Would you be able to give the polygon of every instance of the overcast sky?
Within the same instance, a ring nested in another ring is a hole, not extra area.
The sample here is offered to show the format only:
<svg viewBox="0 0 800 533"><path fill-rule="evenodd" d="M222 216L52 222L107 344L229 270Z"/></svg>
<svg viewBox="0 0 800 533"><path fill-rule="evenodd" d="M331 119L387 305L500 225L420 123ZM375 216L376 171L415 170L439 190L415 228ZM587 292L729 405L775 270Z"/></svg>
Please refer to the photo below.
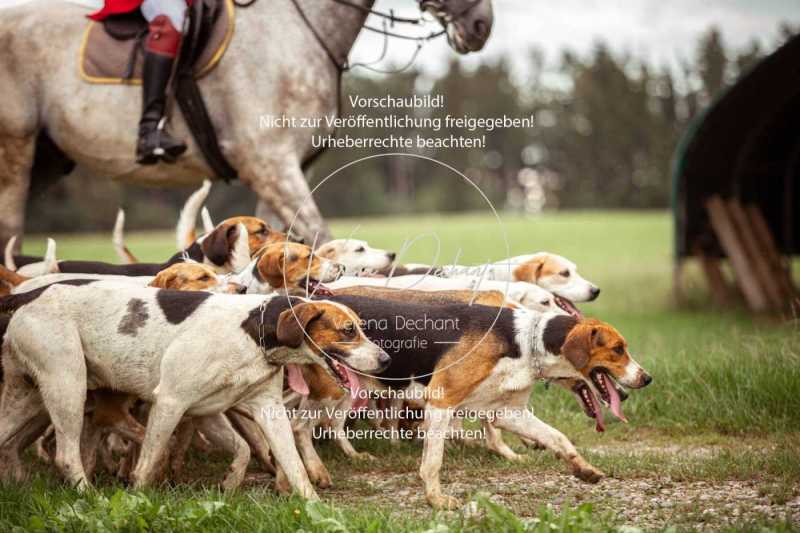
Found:
<svg viewBox="0 0 800 533"><path fill-rule="evenodd" d="M745 47L752 39L760 40L770 51L775 45L778 23L785 20L800 25L800 0L494 0L495 24L490 42L481 54L468 57L466 62L474 62L484 58L509 57L513 63L524 55L530 47L541 47L551 65L556 61L561 50L568 48L584 54L599 40L604 40L617 50L627 50L656 64L674 65L680 58L692 55L699 35L713 24L722 29L726 44L735 48ZM434 73L441 72L452 53L442 39L425 47L421 60L424 67ZM381 48L381 37L365 33L360 39L352 56L353 60L370 61ZM413 16L419 12L413 0L377 0L375 8L386 10L393 8L399 14ZM389 58L399 63L406 63L415 45L394 40L390 44ZM0 0L1 6L26 0ZM332 0L316 0L321 3Z"/></svg>

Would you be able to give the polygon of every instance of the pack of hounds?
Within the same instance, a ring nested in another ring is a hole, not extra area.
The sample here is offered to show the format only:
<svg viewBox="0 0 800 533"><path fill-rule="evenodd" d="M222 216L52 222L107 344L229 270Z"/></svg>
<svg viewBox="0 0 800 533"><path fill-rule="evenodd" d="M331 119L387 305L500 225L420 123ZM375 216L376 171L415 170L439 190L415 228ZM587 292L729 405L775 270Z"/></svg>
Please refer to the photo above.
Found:
<svg viewBox="0 0 800 533"><path fill-rule="evenodd" d="M53 463L70 484L84 489L100 467L139 488L180 476L189 447L228 452L233 459L222 483L227 491L239 487L252 460L275 477L275 490L312 499L333 481L315 449L315 432L321 428L351 460L375 459L353 448L347 428L359 423L394 441L411 434L423 441L420 474L428 503L437 508L454 508L460 502L441 489L440 474L447 440L474 440L511 461L521 458L503 439L504 431L518 436L524 444L553 451L581 481L596 483L605 475L586 461L566 436L535 416L530 406L532 386L543 379L569 390L600 432L604 430L604 407L624 422L625 389L643 388L652 378L630 355L625 338L608 323L584 317L573 303L596 300L601 290L578 274L575 263L546 251L471 267L396 264L396 254L354 239L338 239L313 248L251 216L234 217L214 225L203 207L204 234L196 239L194 224L211 186L207 183L187 201L177 226L178 253L161 263L139 263L123 241L121 212L112 238L122 264L57 259L53 240L44 257L14 255L8 246L0 273L0 325L3 379L0 409L0 477L22 483L28 474L21 453L35 445L39 459ZM480 437L468 437L461 427L465 417L477 421Z"/></svg>

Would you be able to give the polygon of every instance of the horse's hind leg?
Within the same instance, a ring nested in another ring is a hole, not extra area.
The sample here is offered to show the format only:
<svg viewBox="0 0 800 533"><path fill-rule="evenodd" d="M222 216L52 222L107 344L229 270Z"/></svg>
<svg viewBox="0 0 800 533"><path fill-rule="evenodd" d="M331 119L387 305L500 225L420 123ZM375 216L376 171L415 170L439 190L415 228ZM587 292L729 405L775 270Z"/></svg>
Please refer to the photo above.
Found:
<svg viewBox="0 0 800 533"><path fill-rule="evenodd" d="M10 137L0 138L0 250L4 249L9 238L14 235L19 235L17 246L21 245L21 238L24 231L25 209L28 196L30 181L30 176L34 158L36 140L35 136L20 138L14 138Z"/></svg>

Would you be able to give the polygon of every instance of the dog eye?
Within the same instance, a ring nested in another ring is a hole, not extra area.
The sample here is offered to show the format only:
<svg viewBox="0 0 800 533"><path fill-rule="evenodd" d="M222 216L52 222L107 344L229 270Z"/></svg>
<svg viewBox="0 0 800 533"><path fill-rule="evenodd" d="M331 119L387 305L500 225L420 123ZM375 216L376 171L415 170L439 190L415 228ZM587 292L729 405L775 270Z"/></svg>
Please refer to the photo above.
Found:
<svg viewBox="0 0 800 533"><path fill-rule="evenodd" d="M548 300L544 300L539 303L543 306L548 306L550 305L550 301Z"/></svg>
<svg viewBox="0 0 800 533"><path fill-rule="evenodd" d="M559 275L563 277L568 278L570 277L570 272L569 270L565 270L559 273Z"/></svg>
<svg viewBox="0 0 800 533"><path fill-rule="evenodd" d="M624 346L620 345L619 345L614 348L614 352L618 355L622 356L625 352L625 350Z"/></svg>
<svg viewBox="0 0 800 533"><path fill-rule="evenodd" d="M365 251L365 247L361 246L354 251L360 253L366 252Z"/></svg>
<svg viewBox="0 0 800 533"><path fill-rule="evenodd" d="M355 326L352 324L347 324L344 328L343 330L346 336L351 337L355 335L356 329L355 331Z"/></svg>
<svg viewBox="0 0 800 533"><path fill-rule="evenodd" d="M201 281L208 281L210 280L210 276L208 275L204 275L200 278L198 279Z"/></svg>

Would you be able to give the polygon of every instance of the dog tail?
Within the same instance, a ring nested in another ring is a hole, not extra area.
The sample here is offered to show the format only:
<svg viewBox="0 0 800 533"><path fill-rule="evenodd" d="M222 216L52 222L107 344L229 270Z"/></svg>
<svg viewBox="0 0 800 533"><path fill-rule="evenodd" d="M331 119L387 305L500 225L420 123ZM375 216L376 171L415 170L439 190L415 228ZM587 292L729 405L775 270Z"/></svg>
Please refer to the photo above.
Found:
<svg viewBox="0 0 800 533"><path fill-rule="evenodd" d="M6 245L4 253L4 261L5 267L12 271L16 271L17 267L14 259L14 255L13 251L16 243L17 237L15 234L9 240Z"/></svg>
<svg viewBox="0 0 800 533"><path fill-rule="evenodd" d="M202 187L190 195L181 211L176 229L176 242L178 250L183 250L192 244L196 238L196 230L195 230L198 212L208 196L211 186L211 181L207 179L203 182Z"/></svg>
<svg viewBox="0 0 800 533"><path fill-rule="evenodd" d="M123 264L134 264L139 262L138 260L127 247L124 242L124 236L125 214L124 210L120 208L118 212L112 234L112 242L116 252L122 263Z"/></svg>
<svg viewBox="0 0 800 533"><path fill-rule="evenodd" d="M209 233L215 229L215 225L206 206L203 206L201 213L201 217L205 233Z"/></svg>
<svg viewBox="0 0 800 533"><path fill-rule="evenodd" d="M56 243L54 239L48 237L47 242L47 246L45 256L43 260L43 274L55 274L60 272L56 255Z"/></svg>

